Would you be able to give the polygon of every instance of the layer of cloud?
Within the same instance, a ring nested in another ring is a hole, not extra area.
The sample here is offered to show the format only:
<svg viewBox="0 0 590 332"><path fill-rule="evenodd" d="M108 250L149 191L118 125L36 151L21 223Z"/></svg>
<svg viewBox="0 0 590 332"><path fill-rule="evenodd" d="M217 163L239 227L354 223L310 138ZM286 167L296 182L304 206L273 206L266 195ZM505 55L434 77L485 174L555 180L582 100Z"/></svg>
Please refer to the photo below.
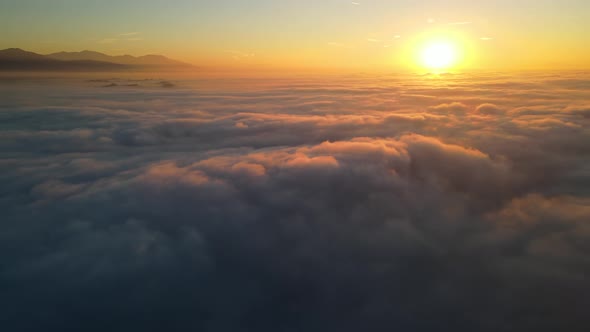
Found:
<svg viewBox="0 0 590 332"><path fill-rule="evenodd" d="M15 330L70 330L343 331L442 330L457 331L587 331L586 309L589 304L590 176L589 78L581 73L523 75L454 75L441 78L395 76L273 79L174 79L174 86L164 90L161 80L83 80L2 82L0 93L0 207L4 214L0 226L0 320ZM113 81L116 88L102 88Z"/></svg>

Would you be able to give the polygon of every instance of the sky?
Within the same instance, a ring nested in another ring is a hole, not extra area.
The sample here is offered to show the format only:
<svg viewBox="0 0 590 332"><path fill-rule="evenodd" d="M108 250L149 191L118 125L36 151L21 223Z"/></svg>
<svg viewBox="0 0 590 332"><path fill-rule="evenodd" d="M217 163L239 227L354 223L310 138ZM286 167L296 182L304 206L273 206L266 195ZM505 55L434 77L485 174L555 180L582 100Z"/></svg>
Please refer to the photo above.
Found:
<svg viewBox="0 0 590 332"><path fill-rule="evenodd" d="M111 54L163 54L204 67L235 68L330 68L390 70L413 69L417 67L420 50L430 43L440 40L451 41L459 58L454 66L458 69L571 69L587 68L590 64L590 45L587 34L590 17L590 2L583 0L538 0L454 1L314 0L281 1L259 0L242 1L228 0L206 1L117 0L91 1L69 0L1 0L0 5L0 48L17 47L41 53L68 51L95 50Z"/></svg>

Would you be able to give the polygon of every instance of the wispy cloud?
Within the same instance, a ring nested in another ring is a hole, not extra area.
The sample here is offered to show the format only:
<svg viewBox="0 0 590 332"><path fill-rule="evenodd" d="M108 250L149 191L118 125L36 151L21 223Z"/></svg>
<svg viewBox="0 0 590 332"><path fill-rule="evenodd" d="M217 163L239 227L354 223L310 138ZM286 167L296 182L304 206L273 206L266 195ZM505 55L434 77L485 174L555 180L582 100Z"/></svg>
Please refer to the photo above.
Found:
<svg viewBox="0 0 590 332"><path fill-rule="evenodd" d="M241 60L247 58L251 58L256 56L255 53L238 51L226 51L226 53L230 54L233 59L236 60Z"/></svg>
<svg viewBox="0 0 590 332"><path fill-rule="evenodd" d="M116 42L120 40L117 38L104 38L100 40L99 39L98 43L103 44L111 44Z"/></svg>
<svg viewBox="0 0 590 332"><path fill-rule="evenodd" d="M473 23L469 21L461 21L459 22L452 22L446 24L448 25L468 25Z"/></svg>
<svg viewBox="0 0 590 332"><path fill-rule="evenodd" d="M129 32L125 33L121 33L115 37L107 37L102 39L97 42L100 44L111 44L123 41L133 42L142 41L145 39L141 37L140 36L141 32Z"/></svg>
<svg viewBox="0 0 590 332"><path fill-rule="evenodd" d="M481 37L480 40L487 41L493 40L493 38L489 37Z"/></svg>

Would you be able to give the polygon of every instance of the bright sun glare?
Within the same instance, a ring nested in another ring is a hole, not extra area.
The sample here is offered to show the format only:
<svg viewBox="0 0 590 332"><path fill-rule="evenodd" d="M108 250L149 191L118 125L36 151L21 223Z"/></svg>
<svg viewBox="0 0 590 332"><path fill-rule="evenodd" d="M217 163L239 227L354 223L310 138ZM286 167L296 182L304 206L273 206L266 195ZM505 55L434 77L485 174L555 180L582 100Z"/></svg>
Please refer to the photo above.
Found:
<svg viewBox="0 0 590 332"><path fill-rule="evenodd" d="M432 42L424 46L422 50L421 57L422 65L427 68L437 70L447 69L451 67L456 63L457 59L457 54L456 47L452 44L448 42Z"/></svg>

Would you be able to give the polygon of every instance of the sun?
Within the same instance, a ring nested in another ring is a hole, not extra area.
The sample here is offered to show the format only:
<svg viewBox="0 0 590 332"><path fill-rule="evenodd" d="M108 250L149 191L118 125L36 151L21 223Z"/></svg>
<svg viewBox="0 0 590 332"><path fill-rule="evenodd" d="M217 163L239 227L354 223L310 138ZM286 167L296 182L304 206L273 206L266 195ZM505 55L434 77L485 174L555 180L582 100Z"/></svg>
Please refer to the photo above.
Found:
<svg viewBox="0 0 590 332"><path fill-rule="evenodd" d="M420 56L421 64L426 68L432 70L442 70L447 69L455 65L458 59L457 50L455 45L449 42L441 41L427 43L422 49Z"/></svg>

